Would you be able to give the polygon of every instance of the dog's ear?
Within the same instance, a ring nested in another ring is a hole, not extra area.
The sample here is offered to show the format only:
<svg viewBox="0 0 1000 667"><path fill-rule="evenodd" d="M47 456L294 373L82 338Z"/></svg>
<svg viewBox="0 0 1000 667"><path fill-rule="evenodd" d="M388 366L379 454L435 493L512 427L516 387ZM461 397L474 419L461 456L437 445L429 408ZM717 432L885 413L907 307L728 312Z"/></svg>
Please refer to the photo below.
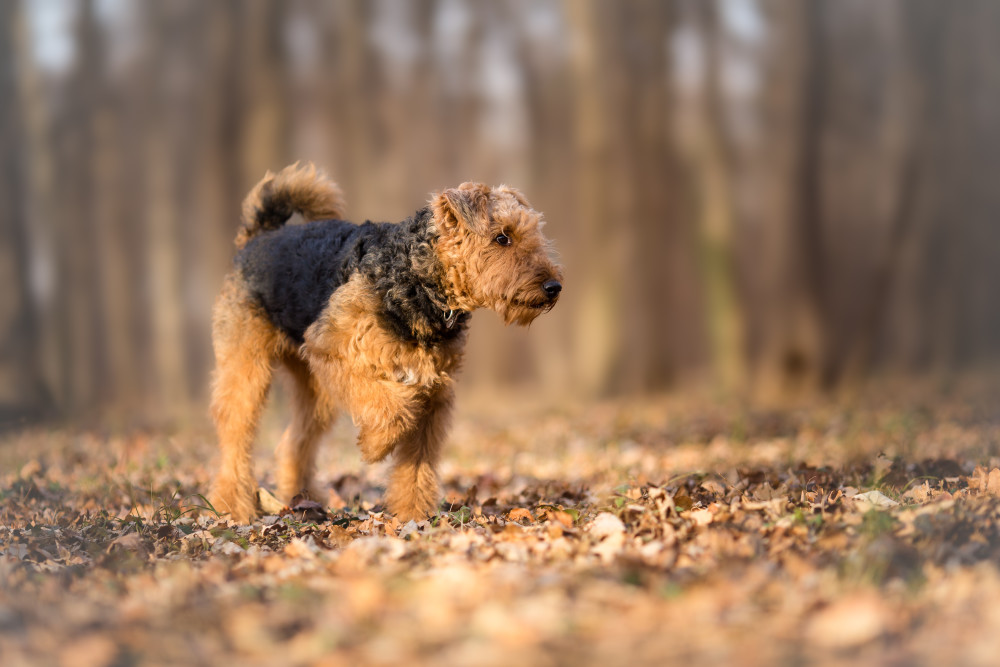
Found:
<svg viewBox="0 0 1000 667"><path fill-rule="evenodd" d="M489 232L489 207L490 191L489 187L481 183L466 182L455 188L444 190L442 196L451 210L459 224L465 224L474 234L485 235Z"/></svg>
<svg viewBox="0 0 1000 667"><path fill-rule="evenodd" d="M533 209L525 197L518 189L505 185L501 185L494 189L497 194L509 194L523 207L527 209Z"/></svg>

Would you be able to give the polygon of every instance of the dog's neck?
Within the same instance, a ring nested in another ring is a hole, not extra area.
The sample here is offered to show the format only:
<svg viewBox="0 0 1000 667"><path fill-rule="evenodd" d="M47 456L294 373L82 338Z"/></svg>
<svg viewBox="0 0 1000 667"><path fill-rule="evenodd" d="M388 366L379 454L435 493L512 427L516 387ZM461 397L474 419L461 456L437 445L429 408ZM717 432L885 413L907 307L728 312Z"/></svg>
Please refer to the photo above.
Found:
<svg viewBox="0 0 1000 667"><path fill-rule="evenodd" d="M448 298L444 282L444 272L433 246L438 238L430 210L425 207L410 218L387 229L387 242L365 262L366 273L382 300L381 320L385 327L403 339L431 345L450 340L460 335L467 327L471 314L453 306Z"/></svg>

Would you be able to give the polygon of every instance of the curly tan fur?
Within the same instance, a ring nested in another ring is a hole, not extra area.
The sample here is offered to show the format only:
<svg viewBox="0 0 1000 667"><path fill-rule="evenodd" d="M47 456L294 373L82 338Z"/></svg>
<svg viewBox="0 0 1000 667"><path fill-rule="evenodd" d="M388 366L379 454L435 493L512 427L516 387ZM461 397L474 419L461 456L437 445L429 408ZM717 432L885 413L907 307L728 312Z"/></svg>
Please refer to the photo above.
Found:
<svg viewBox="0 0 1000 667"><path fill-rule="evenodd" d="M244 224L237 237L237 269L228 277L215 309L213 333L217 363L212 406L223 456L211 499L215 507L242 523L256 516L256 483L252 465L252 441L275 367L283 367L293 379L293 419L278 445L277 492L284 501L302 492L318 497L314 479L316 446L340 409L350 414L359 429L358 445L366 463L394 457L386 500L388 509L402 520L421 519L435 512L440 498L436 467L447 431L454 394L454 378L461 365L469 312L483 307L497 311L507 323L527 324L555 304L562 272L549 258L549 245L540 232L541 217L516 189L467 183L433 196L429 206L404 223L354 226L337 220L309 223L309 234L281 228L293 208L309 219L323 211L339 215L342 206L338 188L310 167L290 167L258 184L244 203ZM333 272L300 265L309 259L334 262ZM308 292L310 298L291 305L297 294L288 287ZM312 305L317 294L330 294L319 306ZM302 332L297 326L304 316L311 322ZM303 243L318 244L310 255Z"/></svg>

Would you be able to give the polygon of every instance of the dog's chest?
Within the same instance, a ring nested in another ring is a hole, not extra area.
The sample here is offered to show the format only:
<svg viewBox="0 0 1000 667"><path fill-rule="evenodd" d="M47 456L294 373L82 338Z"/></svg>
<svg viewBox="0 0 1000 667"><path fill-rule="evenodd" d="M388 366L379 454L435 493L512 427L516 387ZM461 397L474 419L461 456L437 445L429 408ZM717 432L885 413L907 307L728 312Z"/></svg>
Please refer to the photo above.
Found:
<svg viewBox="0 0 1000 667"><path fill-rule="evenodd" d="M451 338L433 343L428 343L402 337L396 332L384 326L380 301L360 275L355 275L334 292L327 307L315 323L306 332L303 354L322 357L344 368L352 369L352 374L361 374L373 380L394 382L417 388L430 388L450 381L452 376L460 368L466 333L464 327Z"/></svg>

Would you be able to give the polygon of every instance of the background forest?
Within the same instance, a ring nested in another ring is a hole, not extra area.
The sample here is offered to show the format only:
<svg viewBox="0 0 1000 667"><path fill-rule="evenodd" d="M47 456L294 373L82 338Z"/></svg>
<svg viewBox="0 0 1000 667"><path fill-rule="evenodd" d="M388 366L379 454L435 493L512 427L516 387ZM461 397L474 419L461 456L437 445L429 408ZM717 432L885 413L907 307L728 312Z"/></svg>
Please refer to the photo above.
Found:
<svg viewBox="0 0 1000 667"><path fill-rule="evenodd" d="M567 272L565 297L531 332L507 330L489 313L475 317L465 382L470 388L534 385L548 394L595 396L640 393L705 381L718 389L769 396L847 386L880 372L950 371L980 364L1000 351L998 224L1000 5L990 0L686 1L634 0L627 2L380 0L374 2L244 1L2 0L0 17L0 409L6 427L34 417L160 423L204 406L211 359L209 324L212 301L229 266L240 199L265 170L312 159L343 184L353 219L400 220L421 206L431 192L468 180L515 184L545 216Z"/></svg>

